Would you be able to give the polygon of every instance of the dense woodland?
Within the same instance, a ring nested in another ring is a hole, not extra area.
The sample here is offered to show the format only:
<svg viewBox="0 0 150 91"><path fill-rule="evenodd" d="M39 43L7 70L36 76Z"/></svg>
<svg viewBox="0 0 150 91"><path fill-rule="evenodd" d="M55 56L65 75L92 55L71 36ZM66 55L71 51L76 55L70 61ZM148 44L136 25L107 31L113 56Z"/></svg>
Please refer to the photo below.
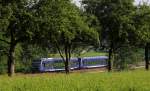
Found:
<svg viewBox="0 0 150 91"><path fill-rule="evenodd" d="M17 71L27 71L30 69L32 60L36 58L44 57L48 57L52 54L57 54L59 53L64 62L66 74L70 72L69 63L72 54L79 54L84 50L102 51L108 53L109 60L108 61L108 71L110 71L114 68L119 70L124 69L130 65L128 64L136 64L135 60L141 62L145 60L145 67L148 71L149 67L149 63L150 35L150 6L146 3L134 5L134 0L82 0L82 6L78 7L70 0L0 0L0 63L0 73L7 72L10 77Z"/></svg>

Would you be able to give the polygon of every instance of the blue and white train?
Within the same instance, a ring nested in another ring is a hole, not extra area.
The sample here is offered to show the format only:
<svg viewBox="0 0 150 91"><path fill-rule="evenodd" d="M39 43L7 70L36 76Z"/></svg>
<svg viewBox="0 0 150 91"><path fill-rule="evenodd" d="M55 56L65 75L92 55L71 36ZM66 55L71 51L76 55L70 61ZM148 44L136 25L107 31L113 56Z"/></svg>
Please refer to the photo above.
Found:
<svg viewBox="0 0 150 91"><path fill-rule="evenodd" d="M77 69L92 68L103 67L107 66L107 62L108 58L107 56L98 56L94 57L90 57L76 58L71 58L70 63L70 69L72 70ZM60 58L39 58L41 59L34 60L32 64L32 66L33 70L40 71L40 72L55 71L61 71L65 70L64 63L62 59Z"/></svg>

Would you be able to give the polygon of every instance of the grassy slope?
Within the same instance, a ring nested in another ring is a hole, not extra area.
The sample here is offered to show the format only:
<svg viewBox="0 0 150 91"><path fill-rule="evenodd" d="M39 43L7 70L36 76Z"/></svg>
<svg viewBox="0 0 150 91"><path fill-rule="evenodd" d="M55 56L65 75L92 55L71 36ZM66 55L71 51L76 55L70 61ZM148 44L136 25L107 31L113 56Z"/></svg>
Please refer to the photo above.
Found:
<svg viewBox="0 0 150 91"><path fill-rule="evenodd" d="M107 53L101 52L87 52L82 54L81 53L81 57L86 57L99 56L103 56L107 55ZM49 54L49 57L55 57L53 58L57 57L56 58L61 56L58 54ZM77 57L77 55L73 54L72 53L72 57Z"/></svg>
<svg viewBox="0 0 150 91"><path fill-rule="evenodd" d="M150 91L150 71L147 71L137 70L135 71L124 72L108 73L81 73L83 74L78 73L74 73L69 75L59 74L54 74L30 75L22 75L11 78L4 76L0 76L0 91Z"/></svg>
<svg viewBox="0 0 150 91"><path fill-rule="evenodd" d="M103 56L107 55L107 53L99 52L88 52L80 55L82 56L80 57L86 57L99 56Z"/></svg>

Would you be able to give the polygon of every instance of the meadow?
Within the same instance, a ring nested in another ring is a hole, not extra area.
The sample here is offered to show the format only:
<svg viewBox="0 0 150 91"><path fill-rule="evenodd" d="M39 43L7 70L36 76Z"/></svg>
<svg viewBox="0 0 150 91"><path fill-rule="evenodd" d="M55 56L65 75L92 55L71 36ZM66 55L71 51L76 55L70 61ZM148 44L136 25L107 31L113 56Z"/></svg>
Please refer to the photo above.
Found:
<svg viewBox="0 0 150 91"><path fill-rule="evenodd" d="M87 52L80 54L80 56L77 54L73 54L70 56L75 57L86 57L99 56L104 56L109 55L105 52L98 52L90 51L92 52ZM50 54L47 56L54 58L60 58L60 54L56 53L57 54ZM63 56L65 56L64 53Z"/></svg>
<svg viewBox="0 0 150 91"><path fill-rule="evenodd" d="M115 72L110 73L106 72L102 72L80 73L72 73L68 75L66 75L62 73L53 73L51 74L47 73L39 74L18 74L15 76L11 78L10 78L5 75L1 75L0 78L0 91L150 91L150 71L139 70L135 70L133 71Z"/></svg>

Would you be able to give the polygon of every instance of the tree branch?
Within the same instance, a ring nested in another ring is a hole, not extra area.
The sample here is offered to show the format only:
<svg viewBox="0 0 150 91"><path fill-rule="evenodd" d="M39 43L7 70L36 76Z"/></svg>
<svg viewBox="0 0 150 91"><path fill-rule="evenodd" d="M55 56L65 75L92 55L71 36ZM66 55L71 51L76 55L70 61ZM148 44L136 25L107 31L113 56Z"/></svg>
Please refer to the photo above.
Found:
<svg viewBox="0 0 150 91"><path fill-rule="evenodd" d="M69 44L69 50L68 48L69 56L69 62L71 58L71 44Z"/></svg>
<svg viewBox="0 0 150 91"><path fill-rule="evenodd" d="M62 53L56 40L55 38L56 49L57 48L60 55L64 62L65 62L65 59Z"/></svg>
<svg viewBox="0 0 150 91"><path fill-rule="evenodd" d="M9 44L11 43L5 40L1 39L0 40L1 41L2 41L8 44Z"/></svg>

